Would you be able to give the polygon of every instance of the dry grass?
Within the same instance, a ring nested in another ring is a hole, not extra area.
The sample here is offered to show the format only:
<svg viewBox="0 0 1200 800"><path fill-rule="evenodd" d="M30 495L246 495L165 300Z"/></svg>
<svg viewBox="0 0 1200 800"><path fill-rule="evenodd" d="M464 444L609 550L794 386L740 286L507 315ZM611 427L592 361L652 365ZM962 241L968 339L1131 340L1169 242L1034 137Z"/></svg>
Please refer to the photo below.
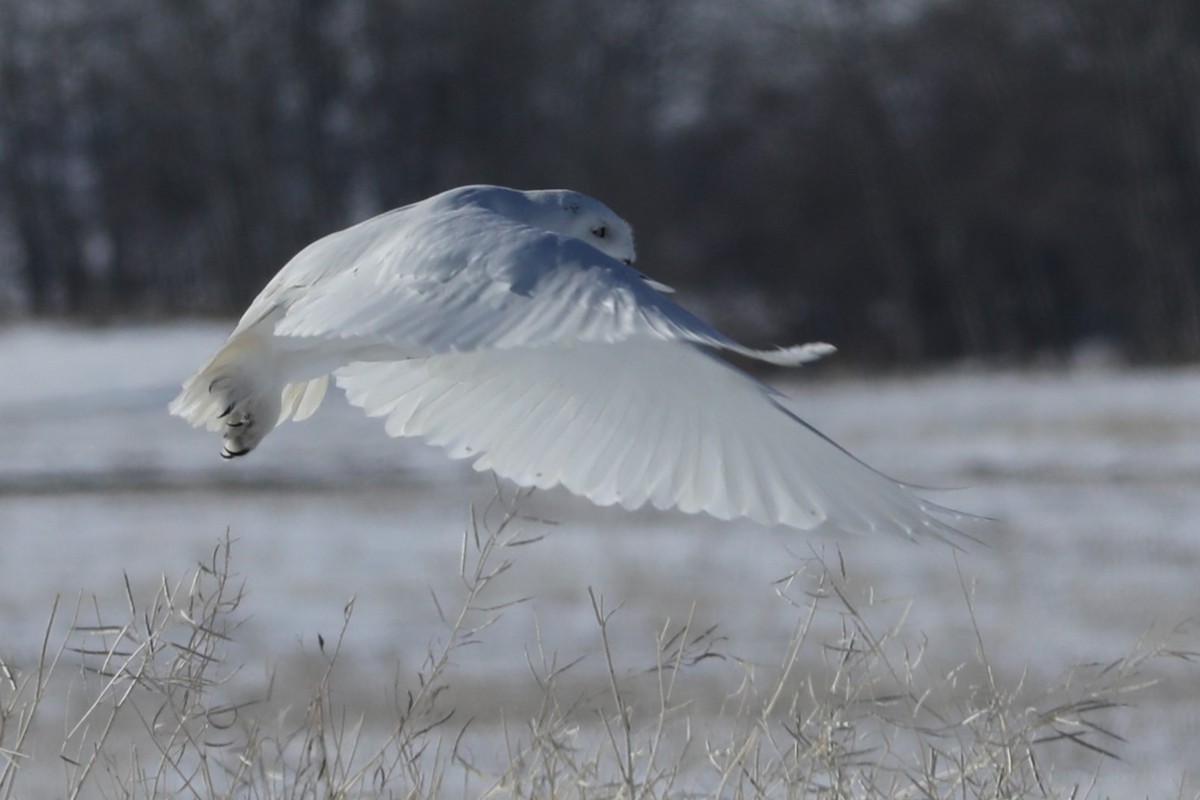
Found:
<svg viewBox="0 0 1200 800"><path fill-rule="evenodd" d="M209 559L176 583L164 579L153 598L140 602L126 580L120 620L100 612L100 603L77 603L67 634L59 636L61 608L52 609L41 655L26 669L0 661L0 797L231 798L471 797L606 798L722 797L947 798L1085 797L1097 793L1090 783L1060 779L1059 762L1102 764L1118 757L1123 739L1113 727L1113 712L1153 686L1146 667L1160 659L1191 661L1193 652L1141 643L1118 662L1077 666L1052 686L1030 686L1024 677L1006 685L991 669L982 635L974 659L947 670L932 666L929 641L906 631L902 607L882 630L863 611L877 602L869 587L856 585L848 566L814 557L777 584L778 596L794 610L795 630L772 665L739 660L716 629L664 621L655 653L616 653L608 635L622 620L607 598L590 593L603 661L603 682L569 682L580 662L558 664L550 642L529 655L529 678L539 699L535 710L514 720L496 697L504 723L488 727L457 716L453 703L456 663L487 659L487 630L511 604L488 604L521 546L533 544L511 506L499 505L471 526L462 540L461 597L433 598L447 631L416 672L376 689L387 724L351 715L339 701L337 682L354 604L349 602L337 640L319 642L320 672L302 709L276 714L269 685L260 698L240 699L232 688L242 588L233 577L231 539L219 541ZM681 677L714 667L727 680L719 709L706 708ZM52 787L23 783L33 759L57 758L62 782ZM970 587L963 581L963 616L973 622ZM52 756L32 744L49 738L59 746Z"/></svg>

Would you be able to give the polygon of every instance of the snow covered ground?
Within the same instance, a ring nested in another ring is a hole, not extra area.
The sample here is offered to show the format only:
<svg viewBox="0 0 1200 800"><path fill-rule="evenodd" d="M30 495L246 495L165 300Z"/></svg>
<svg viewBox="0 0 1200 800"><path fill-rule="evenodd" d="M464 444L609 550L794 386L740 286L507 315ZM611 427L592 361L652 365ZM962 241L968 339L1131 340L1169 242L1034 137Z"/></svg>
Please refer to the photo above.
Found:
<svg viewBox="0 0 1200 800"><path fill-rule="evenodd" d="M587 591L590 586L618 611L619 647L650 653L665 618L680 619L695 605L697 624L721 626L729 653L774 661L796 621L771 585L815 552L845 562L849 573L881 599L912 606L905 628L948 664L970 660L977 645L959 574L973 587L972 605L989 657L1004 675L1049 680L1074 664L1119 659L1143 637L1156 638L1200 612L1200 368L1168 370L999 373L968 371L882 380L796 376L784 384L799 414L877 468L917 484L968 488L934 495L943 504L998 518L971 531L988 544L957 555L947 546L888 540L825 539L677 514L598 509L559 492L534 494L521 509L559 524L526 523L527 531L547 538L505 554L515 562L500 592L533 599L509 610L488 636L486 658L456 665L498 687L527 676L526 653L537 635L566 658L584 654L599 675L598 640ZM336 396L312 420L279 428L253 456L229 464L218 457L218 438L169 417L164 408L179 384L223 339L224 325L94 329L18 326L0 332L0 657L26 664L36 653L53 598L94 594L120 605L125 573L135 589L153 587L163 574L181 576L231 530L236 570L248 587L241 641L252 680L272 669L287 670L291 654L338 630L346 600L357 598L348 646L367 683L389 684L398 664L414 667L443 629L429 593L452 598L457 589L460 540L472 505L483 507L496 491L493 481L415 441L393 440ZM1156 796L1196 787L1200 730L1200 672L1173 668L1114 722L1129 742L1099 774L1105 792ZM1175 644L1200 650L1193 627Z"/></svg>

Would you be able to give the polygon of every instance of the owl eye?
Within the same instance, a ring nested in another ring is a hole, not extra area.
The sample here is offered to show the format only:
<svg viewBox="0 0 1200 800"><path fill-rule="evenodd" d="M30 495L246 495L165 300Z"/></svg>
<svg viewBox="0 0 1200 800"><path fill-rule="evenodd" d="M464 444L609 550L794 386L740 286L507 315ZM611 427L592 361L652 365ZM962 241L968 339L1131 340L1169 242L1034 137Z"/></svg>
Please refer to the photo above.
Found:
<svg viewBox="0 0 1200 800"><path fill-rule="evenodd" d="M592 230L591 233L599 238L605 238L608 231L606 226L601 226Z"/></svg>

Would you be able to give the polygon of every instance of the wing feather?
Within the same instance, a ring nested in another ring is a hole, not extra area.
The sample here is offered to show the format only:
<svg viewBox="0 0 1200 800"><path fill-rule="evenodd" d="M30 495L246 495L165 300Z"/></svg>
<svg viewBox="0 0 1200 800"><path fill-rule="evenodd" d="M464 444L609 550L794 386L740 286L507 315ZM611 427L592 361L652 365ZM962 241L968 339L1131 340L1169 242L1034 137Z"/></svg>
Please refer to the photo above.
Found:
<svg viewBox="0 0 1200 800"><path fill-rule="evenodd" d="M952 539L958 531L934 515L939 509L901 484L867 467L779 404L771 390L691 344L640 339L629 342L446 354L396 363L357 365L337 374L352 403L387 417L387 430L393 435L417 435L446 448L452 456L474 458L475 469L491 469L521 485L545 487L559 484L602 505L674 507L726 519L739 517L804 529L829 528L860 532L885 531L911 537L930 535Z"/></svg>
<svg viewBox="0 0 1200 800"><path fill-rule="evenodd" d="M594 487L593 492L601 505L610 505L617 502L620 496L620 468L625 455L633 444L632 441L610 436L602 445L586 468L582 480ZM612 403L612 421L616 430L621 430L636 404L625 402L621 408Z"/></svg>
<svg viewBox="0 0 1200 800"><path fill-rule="evenodd" d="M647 482L650 478L649 469L658 441L659 427L664 405L656 403L641 404L633 427L616 433L606 430L599 433L604 436L615 436L629 439L629 444L616 469L616 488L617 501L623 507L629 509L639 508L647 502L648 496ZM582 487L588 484L578 484Z"/></svg>
<svg viewBox="0 0 1200 800"><path fill-rule="evenodd" d="M423 357L448 352L566 345L572 342L614 343L640 337L689 341L786 366L807 362L833 351L823 343L759 351L738 344L674 302L633 269L578 239L526 225L478 206L451 207L419 203L327 236L304 249L283 268L248 309L234 335L260 323L272 324L275 338L310 341L314 348L325 342L390 348L396 357Z"/></svg>

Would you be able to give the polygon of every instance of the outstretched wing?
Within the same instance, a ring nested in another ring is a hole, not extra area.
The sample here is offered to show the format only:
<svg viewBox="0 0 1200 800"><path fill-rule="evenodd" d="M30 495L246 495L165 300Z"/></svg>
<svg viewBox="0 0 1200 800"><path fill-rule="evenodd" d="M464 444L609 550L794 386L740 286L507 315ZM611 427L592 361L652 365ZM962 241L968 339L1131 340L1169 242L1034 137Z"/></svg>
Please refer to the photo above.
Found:
<svg viewBox="0 0 1200 800"><path fill-rule="evenodd" d="M522 486L562 486L599 504L636 508L645 504L799 528L953 537L959 533L936 515L954 515L860 462L778 404L771 390L693 345L638 337L613 344L583 343L447 354L397 363L357 364L338 372L338 380L352 402L373 416L385 416L389 435L420 436L457 458L473 458L476 470L490 469Z"/></svg>
<svg viewBox="0 0 1200 800"><path fill-rule="evenodd" d="M285 348L303 349L318 339L393 349L398 358L475 350L557 346L575 342L616 343L634 338L691 341L778 364L793 365L818 358L834 348L821 344L763 351L742 347L671 300L633 268L611 258L582 241L528 226L475 206L425 213L419 204L374 219L322 239L298 254L272 281L243 317L239 331L267 320Z"/></svg>

